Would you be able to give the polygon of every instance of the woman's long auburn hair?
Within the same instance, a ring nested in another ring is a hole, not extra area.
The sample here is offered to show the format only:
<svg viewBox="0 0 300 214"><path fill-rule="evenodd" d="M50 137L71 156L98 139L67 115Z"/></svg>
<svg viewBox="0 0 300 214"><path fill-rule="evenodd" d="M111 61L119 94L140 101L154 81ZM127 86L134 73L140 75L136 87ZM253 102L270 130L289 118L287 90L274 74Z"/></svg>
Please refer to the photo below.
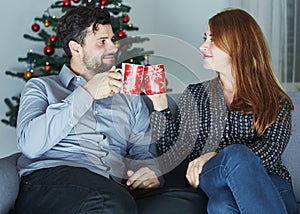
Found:
<svg viewBox="0 0 300 214"><path fill-rule="evenodd" d="M271 65L270 53L264 36L262 30L252 16L243 10L239 9L229 9L221 12L209 19L209 24L214 44L230 56L232 60L232 74L235 81L235 89L233 101L230 107L233 110L246 113L253 113L253 127L255 131L256 137L260 137L269 126L275 121L280 109L280 103L285 99L290 103L292 111L294 108L293 103L281 86L275 75Z"/></svg>

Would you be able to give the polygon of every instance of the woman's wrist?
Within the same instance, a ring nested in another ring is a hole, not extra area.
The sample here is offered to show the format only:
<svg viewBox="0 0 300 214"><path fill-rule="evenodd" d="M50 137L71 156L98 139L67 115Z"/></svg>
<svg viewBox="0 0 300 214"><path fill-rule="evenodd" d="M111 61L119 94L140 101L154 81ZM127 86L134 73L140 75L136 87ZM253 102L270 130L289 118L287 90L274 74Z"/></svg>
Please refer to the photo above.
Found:
<svg viewBox="0 0 300 214"><path fill-rule="evenodd" d="M148 95L148 96L152 101L154 109L154 110L159 111L160 111L164 110L168 108L168 102L166 94L158 94L154 95Z"/></svg>

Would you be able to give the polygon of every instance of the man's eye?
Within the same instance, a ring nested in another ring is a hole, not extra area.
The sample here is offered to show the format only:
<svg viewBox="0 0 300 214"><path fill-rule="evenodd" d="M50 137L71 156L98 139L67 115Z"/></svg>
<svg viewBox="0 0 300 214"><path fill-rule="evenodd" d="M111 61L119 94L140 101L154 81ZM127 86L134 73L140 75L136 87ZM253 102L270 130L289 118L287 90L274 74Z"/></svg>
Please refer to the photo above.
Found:
<svg viewBox="0 0 300 214"><path fill-rule="evenodd" d="M105 44L106 40L101 40L100 42L101 44Z"/></svg>
<svg viewBox="0 0 300 214"><path fill-rule="evenodd" d="M203 37L203 40L206 41L207 37Z"/></svg>

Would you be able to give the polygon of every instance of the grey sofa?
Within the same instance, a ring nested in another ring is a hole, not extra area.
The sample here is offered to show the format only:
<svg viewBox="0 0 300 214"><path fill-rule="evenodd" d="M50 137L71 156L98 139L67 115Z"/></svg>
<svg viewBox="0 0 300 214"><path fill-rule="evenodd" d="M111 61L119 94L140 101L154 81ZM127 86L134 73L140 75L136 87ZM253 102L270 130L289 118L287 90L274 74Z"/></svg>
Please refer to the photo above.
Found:
<svg viewBox="0 0 300 214"><path fill-rule="evenodd" d="M292 134L289 145L283 155L283 160L292 175L293 185L297 200L298 204L298 210L299 214L300 214L300 92L289 92L295 106L295 111L293 115L293 127ZM20 179L17 172L16 165L17 158L19 157L20 153L17 153L1 159L0 160L0 214L6 214L13 210L15 200L18 194L19 182ZM185 167L187 166L187 162L185 161L172 171L165 175L166 185L171 186L185 186L187 182L184 175L185 173ZM170 107L174 112L175 105L179 95L170 95L169 99L170 103ZM150 102L145 98L146 103L151 112L152 107Z"/></svg>

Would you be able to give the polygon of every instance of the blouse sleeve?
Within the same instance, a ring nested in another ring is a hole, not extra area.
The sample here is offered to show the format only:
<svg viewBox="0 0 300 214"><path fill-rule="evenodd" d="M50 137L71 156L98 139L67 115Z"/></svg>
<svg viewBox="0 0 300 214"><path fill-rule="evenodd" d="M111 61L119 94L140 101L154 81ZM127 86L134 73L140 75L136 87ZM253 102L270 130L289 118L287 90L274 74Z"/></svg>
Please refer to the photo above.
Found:
<svg viewBox="0 0 300 214"><path fill-rule="evenodd" d="M268 128L266 130L262 136L248 146L261 160L266 169L270 169L272 165L273 166L281 163L281 157L289 141L291 133L291 107L290 105L286 100L282 105L279 113L274 123Z"/></svg>
<svg viewBox="0 0 300 214"><path fill-rule="evenodd" d="M196 119L199 117L199 112L195 98L191 86L188 86L181 96L177 106L176 112L173 116L169 108L160 112L156 111L152 112L150 118L153 137L156 142L158 153L160 156L160 164L167 168L175 166L183 161L191 152L197 140L198 133L199 127L198 128L199 123L195 123L194 121L200 121Z"/></svg>

